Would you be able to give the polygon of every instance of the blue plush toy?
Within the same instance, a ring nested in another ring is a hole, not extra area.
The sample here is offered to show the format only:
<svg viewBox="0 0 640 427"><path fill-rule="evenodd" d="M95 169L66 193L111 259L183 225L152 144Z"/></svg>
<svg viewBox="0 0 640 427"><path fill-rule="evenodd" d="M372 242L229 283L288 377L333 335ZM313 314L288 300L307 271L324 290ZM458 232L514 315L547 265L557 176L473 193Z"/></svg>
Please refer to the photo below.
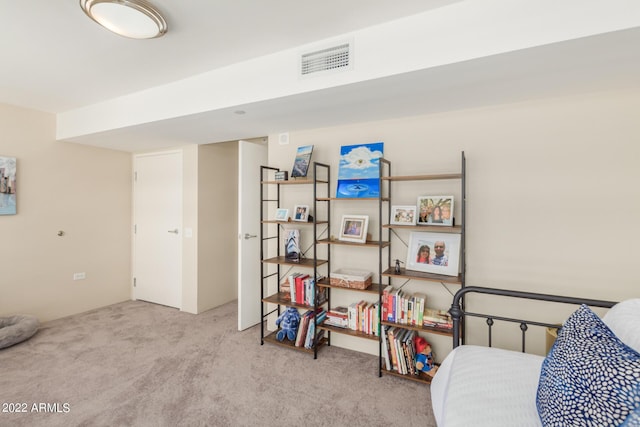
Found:
<svg viewBox="0 0 640 427"><path fill-rule="evenodd" d="M278 318L276 321L276 326L280 326L281 329L278 331L276 337L278 341L282 341L286 338L292 341L295 341L298 327L300 320L300 315L297 309L293 307L288 307Z"/></svg>

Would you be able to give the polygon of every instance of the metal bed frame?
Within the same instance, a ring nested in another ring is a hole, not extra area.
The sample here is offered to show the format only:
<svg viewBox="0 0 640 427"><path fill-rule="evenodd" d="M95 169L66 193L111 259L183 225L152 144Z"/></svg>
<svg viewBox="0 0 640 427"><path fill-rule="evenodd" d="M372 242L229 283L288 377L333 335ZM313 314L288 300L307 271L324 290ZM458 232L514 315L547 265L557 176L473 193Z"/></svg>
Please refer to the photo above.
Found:
<svg viewBox="0 0 640 427"><path fill-rule="evenodd" d="M463 309L463 298L468 294L484 294L523 299L527 299L557 303L580 305L585 304L589 306L607 308L611 308L617 302L554 295L492 288L469 286L460 289L454 296L450 311L453 322L453 349L464 343L463 331L462 327L466 316L485 318L488 326L488 346L492 347L492 327L496 321L519 323L520 328L522 335L522 346L521 351L525 353L525 336L529 325L555 328L559 325L549 323L513 318L498 316L487 314L470 312Z"/></svg>

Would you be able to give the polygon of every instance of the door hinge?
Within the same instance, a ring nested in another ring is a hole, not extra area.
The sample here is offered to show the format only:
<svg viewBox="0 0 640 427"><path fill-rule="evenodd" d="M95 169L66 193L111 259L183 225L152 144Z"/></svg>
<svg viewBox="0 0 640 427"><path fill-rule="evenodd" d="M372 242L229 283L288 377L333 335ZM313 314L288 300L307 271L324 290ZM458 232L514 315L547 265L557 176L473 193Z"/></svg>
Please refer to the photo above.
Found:
<svg viewBox="0 0 640 427"><path fill-rule="evenodd" d="M137 283L136 284L136 279L134 276L133 281L133 287L136 287Z"/></svg>
<svg viewBox="0 0 640 427"><path fill-rule="evenodd" d="M138 233L137 232L137 224L134 224L134 234Z"/></svg>
<svg viewBox="0 0 640 427"><path fill-rule="evenodd" d="M134 181L137 182L137 172L138 171L134 172Z"/></svg>

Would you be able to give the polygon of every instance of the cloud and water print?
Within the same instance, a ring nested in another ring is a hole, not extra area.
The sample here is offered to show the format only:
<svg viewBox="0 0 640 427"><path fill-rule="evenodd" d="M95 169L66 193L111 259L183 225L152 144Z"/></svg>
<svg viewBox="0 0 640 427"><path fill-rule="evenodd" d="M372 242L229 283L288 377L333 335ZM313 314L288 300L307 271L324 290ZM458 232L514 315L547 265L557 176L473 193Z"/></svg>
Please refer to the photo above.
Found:
<svg viewBox="0 0 640 427"><path fill-rule="evenodd" d="M341 146L338 177L337 198L378 198L380 193L379 176L380 158L383 158L383 142L376 142L374 143L362 144L346 146Z"/></svg>

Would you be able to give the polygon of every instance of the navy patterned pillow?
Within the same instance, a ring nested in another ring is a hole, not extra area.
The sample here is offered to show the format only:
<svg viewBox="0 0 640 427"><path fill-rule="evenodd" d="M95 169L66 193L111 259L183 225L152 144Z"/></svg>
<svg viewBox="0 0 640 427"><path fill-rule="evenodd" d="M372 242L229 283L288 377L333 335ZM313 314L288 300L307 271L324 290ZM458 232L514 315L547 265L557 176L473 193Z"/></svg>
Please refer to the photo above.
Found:
<svg viewBox="0 0 640 427"><path fill-rule="evenodd" d="M543 363L537 393L537 408L543 426L629 426L640 426L640 354L623 343L601 320L589 307L583 305L569 317L558 334L558 338Z"/></svg>

